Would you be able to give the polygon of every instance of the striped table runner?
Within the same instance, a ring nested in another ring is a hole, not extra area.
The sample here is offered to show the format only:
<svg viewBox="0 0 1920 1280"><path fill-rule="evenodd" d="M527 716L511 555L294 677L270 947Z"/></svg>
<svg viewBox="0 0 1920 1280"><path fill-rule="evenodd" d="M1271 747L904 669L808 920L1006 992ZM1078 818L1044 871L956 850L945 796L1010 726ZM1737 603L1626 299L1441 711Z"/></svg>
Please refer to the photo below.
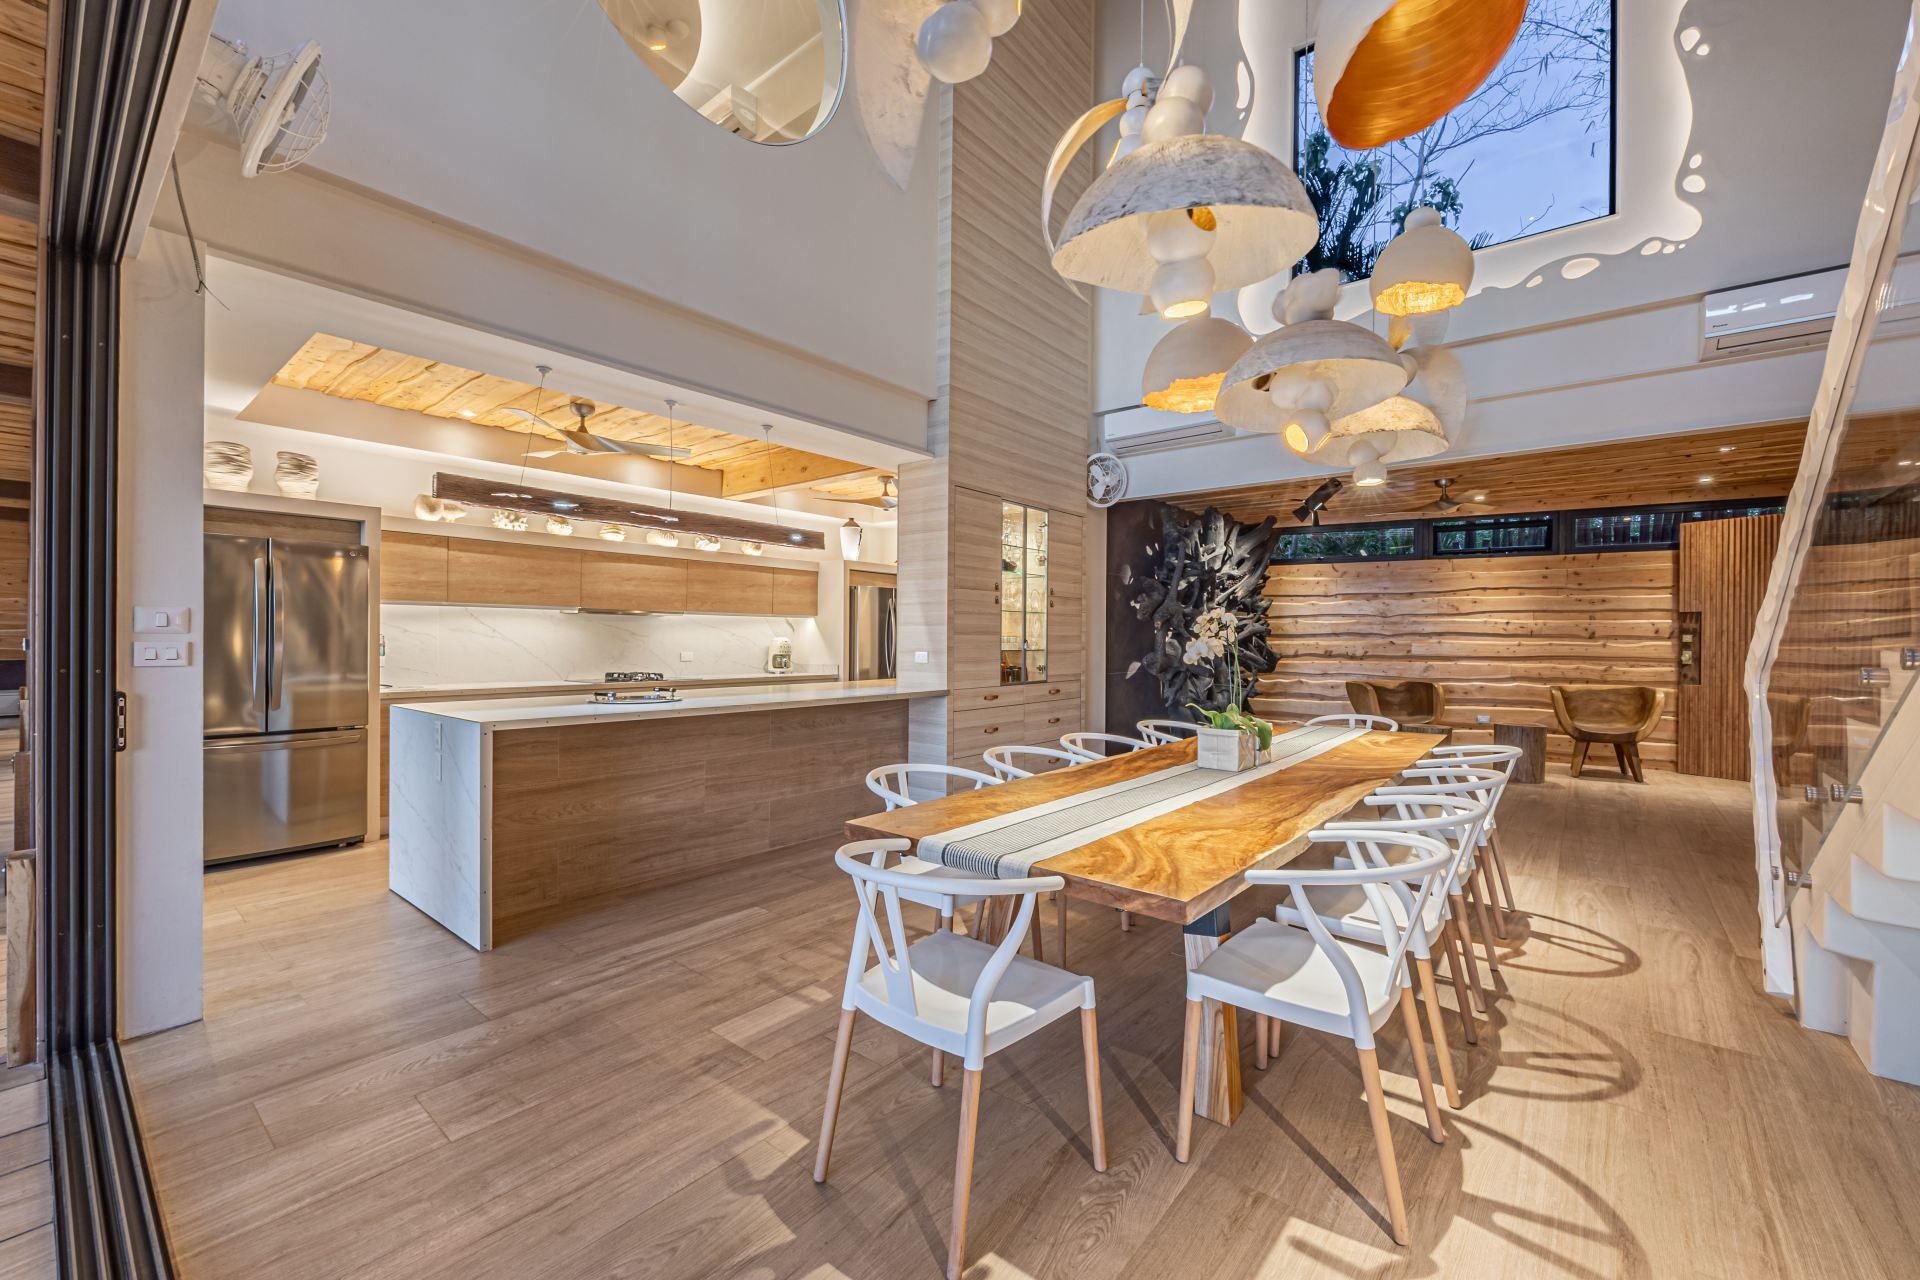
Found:
<svg viewBox="0 0 1920 1280"><path fill-rule="evenodd" d="M1274 736L1272 762L1239 772L1204 769L1190 762L920 838L916 851L919 857L983 878L1019 878L1027 876L1034 864L1192 804L1235 789L1312 758L1365 734L1369 730L1342 726L1310 726Z"/></svg>

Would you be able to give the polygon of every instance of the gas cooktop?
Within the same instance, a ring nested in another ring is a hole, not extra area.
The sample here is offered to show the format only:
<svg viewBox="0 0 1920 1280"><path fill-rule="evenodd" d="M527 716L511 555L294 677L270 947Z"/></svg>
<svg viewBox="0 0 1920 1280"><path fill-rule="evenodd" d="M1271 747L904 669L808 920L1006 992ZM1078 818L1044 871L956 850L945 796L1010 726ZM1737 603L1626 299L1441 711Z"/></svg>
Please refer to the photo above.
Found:
<svg viewBox="0 0 1920 1280"><path fill-rule="evenodd" d="M607 671L604 676L604 683L643 683L664 681L663 673L642 671Z"/></svg>

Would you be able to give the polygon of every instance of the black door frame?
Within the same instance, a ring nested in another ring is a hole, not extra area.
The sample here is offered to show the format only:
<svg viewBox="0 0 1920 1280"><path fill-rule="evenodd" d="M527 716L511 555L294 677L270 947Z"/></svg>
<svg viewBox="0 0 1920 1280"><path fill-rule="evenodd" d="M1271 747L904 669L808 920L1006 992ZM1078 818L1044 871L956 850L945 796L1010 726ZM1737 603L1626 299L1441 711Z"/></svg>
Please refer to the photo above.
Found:
<svg viewBox="0 0 1920 1280"><path fill-rule="evenodd" d="M51 5L47 76L48 146L43 187L39 397L35 429L33 636L30 660L33 825L41 870L43 1003L57 1240L63 1276L169 1278L173 1272L117 1042L115 753L120 740L116 672L116 485L119 379L119 271L145 169L167 157L152 155L162 97L179 47L187 0L66 0Z"/></svg>

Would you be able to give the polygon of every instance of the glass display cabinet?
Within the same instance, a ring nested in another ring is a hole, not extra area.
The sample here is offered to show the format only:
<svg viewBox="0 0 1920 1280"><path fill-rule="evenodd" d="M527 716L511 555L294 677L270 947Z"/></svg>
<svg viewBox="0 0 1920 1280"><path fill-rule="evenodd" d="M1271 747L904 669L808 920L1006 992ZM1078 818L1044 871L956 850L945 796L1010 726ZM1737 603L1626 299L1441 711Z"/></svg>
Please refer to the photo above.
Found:
<svg viewBox="0 0 1920 1280"><path fill-rule="evenodd" d="M1048 552L1048 511L1012 502L1001 503L1000 578L1001 640L1000 683L1018 684L1048 679L1047 620L1049 597Z"/></svg>

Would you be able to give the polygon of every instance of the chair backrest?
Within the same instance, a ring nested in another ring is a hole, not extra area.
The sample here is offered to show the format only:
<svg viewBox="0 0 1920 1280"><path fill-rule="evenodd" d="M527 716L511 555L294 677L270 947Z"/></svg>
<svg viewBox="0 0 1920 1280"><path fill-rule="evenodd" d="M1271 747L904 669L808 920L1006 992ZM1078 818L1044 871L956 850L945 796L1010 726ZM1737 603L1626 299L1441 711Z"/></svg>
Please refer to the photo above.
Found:
<svg viewBox="0 0 1920 1280"><path fill-rule="evenodd" d="M1442 883L1453 855L1443 842L1428 835L1383 827L1338 829L1309 832L1310 841L1346 841L1353 856L1351 867L1321 870L1283 868L1245 873L1247 883L1285 885L1318 949L1328 958L1346 991L1351 1031L1357 1048L1374 1048L1369 1002L1359 972L1340 941L1335 939L1312 905L1313 892L1358 887L1363 891L1381 928L1389 960L1392 984L1407 986L1407 955L1426 907ZM1397 899L1404 913L1396 918L1388 898ZM1407 856L1395 861L1387 851L1404 850ZM1415 927L1402 929L1396 920L1404 919Z"/></svg>
<svg viewBox="0 0 1920 1280"><path fill-rule="evenodd" d="M1108 745L1121 747L1120 755L1154 745L1146 740L1102 732L1077 732L1064 735L1059 740L1062 747L1085 760L1098 760L1106 757Z"/></svg>
<svg viewBox="0 0 1920 1280"><path fill-rule="evenodd" d="M1461 766L1496 771L1503 775L1501 782L1491 790L1488 799L1488 813L1480 834L1480 844L1487 843L1487 832L1496 826L1498 805L1524 751L1521 747L1492 744L1462 744L1437 747L1413 767L1418 770Z"/></svg>
<svg viewBox="0 0 1920 1280"><path fill-rule="evenodd" d="M1176 742L1197 734L1201 726L1192 722L1168 719L1143 719L1136 722L1136 727L1143 739L1153 744L1164 744Z"/></svg>
<svg viewBox="0 0 1920 1280"><path fill-rule="evenodd" d="M835 863L852 878L859 909L843 995L842 1009L862 1009L911 1035L915 1028L934 1029L918 1010L908 938L901 910L901 890L925 889L924 878L884 868L889 855L906 853L912 842L900 839L855 841L836 851ZM1020 901L1005 937L995 947L970 992L965 1056L968 1068L978 1069L983 1061L986 1018L993 993L1015 956L1031 925L1037 893L1062 891L1065 881L1057 875L1011 879L943 877L941 887L967 897L1017 896ZM883 979L883 990L878 996L861 986L871 956L875 958Z"/></svg>
<svg viewBox="0 0 1920 1280"><path fill-rule="evenodd" d="M1033 776L1043 760L1072 766L1086 763L1088 758L1058 748L1020 745L1005 745L986 749L982 757L995 774L1003 780L1015 780ZM1036 765L1032 769L1018 762Z"/></svg>
<svg viewBox="0 0 1920 1280"><path fill-rule="evenodd" d="M1421 680L1386 681L1356 681L1345 682L1348 699L1355 712L1396 718L1403 723L1433 723L1444 715L1447 703L1444 688L1437 683Z"/></svg>
<svg viewBox="0 0 1920 1280"><path fill-rule="evenodd" d="M1665 697L1664 691L1650 687L1626 685L1550 685L1550 694L1556 717L1563 731L1577 738L1584 732L1614 735L1633 733L1635 741L1644 740L1657 727Z"/></svg>
<svg viewBox="0 0 1920 1280"><path fill-rule="evenodd" d="M879 766L866 774L865 785L886 802L886 810L891 811L917 803L910 790L917 784L947 792L951 781L955 779L972 784L966 789L973 790L999 783L1002 779L972 770L951 765L901 763Z"/></svg>
<svg viewBox="0 0 1920 1280"><path fill-rule="evenodd" d="M1446 873L1446 893L1457 892L1467 858L1480 841L1491 806L1468 785L1421 785L1380 789L1361 802L1380 811L1368 817L1326 823L1323 829L1343 834L1350 831L1387 830L1419 834L1444 841L1454 857Z"/></svg>
<svg viewBox="0 0 1920 1280"><path fill-rule="evenodd" d="M1398 731L1400 727L1398 722L1385 716L1354 712L1331 714L1313 717L1304 723L1309 726L1320 725L1339 725L1389 731Z"/></svg>

